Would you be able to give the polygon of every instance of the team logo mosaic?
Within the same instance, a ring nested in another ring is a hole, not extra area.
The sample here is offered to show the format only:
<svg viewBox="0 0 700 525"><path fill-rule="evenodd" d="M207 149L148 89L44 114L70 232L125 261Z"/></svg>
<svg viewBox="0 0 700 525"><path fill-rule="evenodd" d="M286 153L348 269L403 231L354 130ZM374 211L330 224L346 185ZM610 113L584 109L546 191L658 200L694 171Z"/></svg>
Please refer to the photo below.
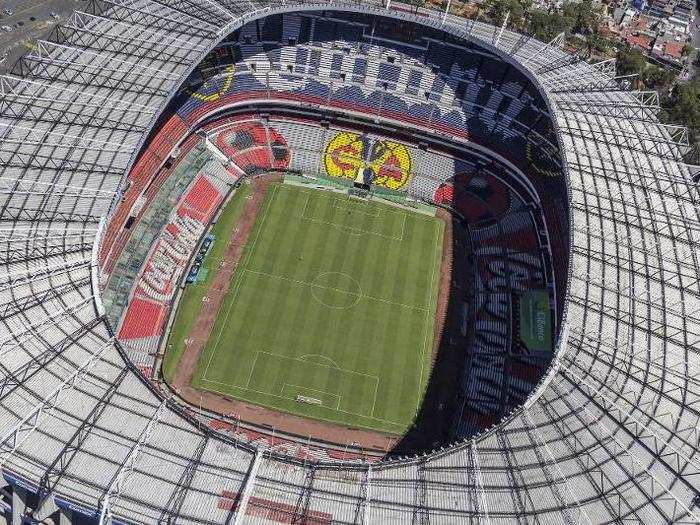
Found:
<svg viewBox="0 0 700 525"><path fill-rule="evenodd" d="M529 139L526 143L525 155L533 170L540 176L551 178L555 178L560 176L560 172L556 170L556 166L552 159L558 157L558 150L550 145L533 145Z"/></svg>
<svg viewBox="0 0 700 525"><path fill-rule="evenodd" d="M333 137L326 146L324 154L324 165L327 174L332 177L349 179L358 182L366 183L384 187L393 190L402 189L408 182L412 166L412 160L408 148L402 144L387 140L383 140L365 135L348 132L340 132Z"/></svg>
<svg viewBox="0 0 700 525"><path fill-rule="evenodd" d="M224 74L220 76L210 78L195 92L190 95L197 100L208 103L217 101L228 92L232 84L235 70L233 65L230 65L224 70Z"/></svg>

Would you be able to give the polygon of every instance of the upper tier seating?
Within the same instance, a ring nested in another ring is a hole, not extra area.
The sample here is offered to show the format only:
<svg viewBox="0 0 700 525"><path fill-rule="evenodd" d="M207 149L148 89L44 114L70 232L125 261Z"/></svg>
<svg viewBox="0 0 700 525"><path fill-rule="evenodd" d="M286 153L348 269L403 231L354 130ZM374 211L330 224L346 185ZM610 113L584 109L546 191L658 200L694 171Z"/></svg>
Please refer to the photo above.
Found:
<svg viewBox="0 0 700 525"><path fill-rule="evenodd" d="M193 92L184 90L176 101L179 115L191 124L216 110L246 99L271 98L341 107L365 114L376 114L486 145L522 167L535 157L549 163L554 171L559 171L558 151L551 132L551 121L544 103L521 72L504 64L481 49L464 47L424 36L411 47L390 38L376 38L356 24L357 20L328 20L311 15L287 14L248 24L209 56L208 68L196 70L187 85L200 86ZM277 44L268 39L281 32L281 36Z"/></svg>

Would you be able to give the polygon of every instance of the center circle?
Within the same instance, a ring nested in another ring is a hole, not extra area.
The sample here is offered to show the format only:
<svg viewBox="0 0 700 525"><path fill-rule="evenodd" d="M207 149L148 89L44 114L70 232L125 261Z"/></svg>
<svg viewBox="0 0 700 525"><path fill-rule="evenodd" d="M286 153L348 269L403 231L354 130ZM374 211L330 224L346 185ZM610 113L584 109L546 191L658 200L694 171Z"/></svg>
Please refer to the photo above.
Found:
<svg viewBox="0 0 700 525"><path fill-rule="evenodd" d="M322 272L312 282L310 286L312 296L320 303L328 308L341 309L347 309L355 306L361 297L362 291L360 284L354 277L342 272Z"/></svg>

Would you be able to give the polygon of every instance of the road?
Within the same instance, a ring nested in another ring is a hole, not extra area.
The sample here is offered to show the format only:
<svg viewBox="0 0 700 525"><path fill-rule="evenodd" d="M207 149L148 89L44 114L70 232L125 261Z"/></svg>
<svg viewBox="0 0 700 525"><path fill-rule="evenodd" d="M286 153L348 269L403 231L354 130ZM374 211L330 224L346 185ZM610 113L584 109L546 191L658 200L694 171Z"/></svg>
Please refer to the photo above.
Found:
<svg viewBox="0 0 700 525"><path fill-rule="evenodd" d="M684 69L685 76L684 81L694 76L700 72L700 66L697 65L697 62L700 58L698 52L700 49L700 30L696 24L700 24L700 0L697 0L695 4L694 19L691 28L691 43L695 49L694 55L685 71Z"/></svg>
<svg viewBox="0 0 700 525"><path fill-rule="evenodd" d="M0 30L0 72L6 72L18 58L30 49L32 41L45 36L59 22L64 21L70 13L77 9L85 10L87 6L86 0L0 0L0 27L12 27L11 31ZM4 9L8 9L13 13L9 16ZM51 17L52 12L59 18Z"/></svg>

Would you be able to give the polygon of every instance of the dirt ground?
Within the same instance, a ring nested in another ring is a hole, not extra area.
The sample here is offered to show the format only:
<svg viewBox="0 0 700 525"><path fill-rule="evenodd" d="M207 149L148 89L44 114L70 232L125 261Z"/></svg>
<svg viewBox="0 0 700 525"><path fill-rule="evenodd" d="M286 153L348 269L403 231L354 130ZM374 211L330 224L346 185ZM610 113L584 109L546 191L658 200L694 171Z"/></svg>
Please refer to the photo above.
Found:
<svg viewBox="0 0 700 525"><path fill-rule="evenodd" d="M432 358L434 359L437 354L438 348L441 342L441 338L444 328L449 298L451 283L453 248L453 227L452 216L446 211L438 208L436 216L444 222L445 228L443 238L443 250L440 271L440 278L439 282L433 347Z"/></svg>
<svg viewBox="0 0 700 525"><path fill-rule="evenodd" d="M252 230L257 216L271 183L282 180L282 175L266 175L252 180L253 190L251 198L245 203L242 215L230 237L222 265L215 272L208 295L189 337L191 341L182 356L170 387L182 398L194 407L201 407L222 414L234 414L242 421L305 437L315 438L340 445L351 444L362 449L390 452L403 436L385 434L381 432L357 429L310 419L273 410L196 388L190 385L197 363L212 329L236 268ZM440 344L449 299L452 256L452 220L447 212L439 210L437 216L445 222L445 227L433 350L433 360Z"/></svg>

